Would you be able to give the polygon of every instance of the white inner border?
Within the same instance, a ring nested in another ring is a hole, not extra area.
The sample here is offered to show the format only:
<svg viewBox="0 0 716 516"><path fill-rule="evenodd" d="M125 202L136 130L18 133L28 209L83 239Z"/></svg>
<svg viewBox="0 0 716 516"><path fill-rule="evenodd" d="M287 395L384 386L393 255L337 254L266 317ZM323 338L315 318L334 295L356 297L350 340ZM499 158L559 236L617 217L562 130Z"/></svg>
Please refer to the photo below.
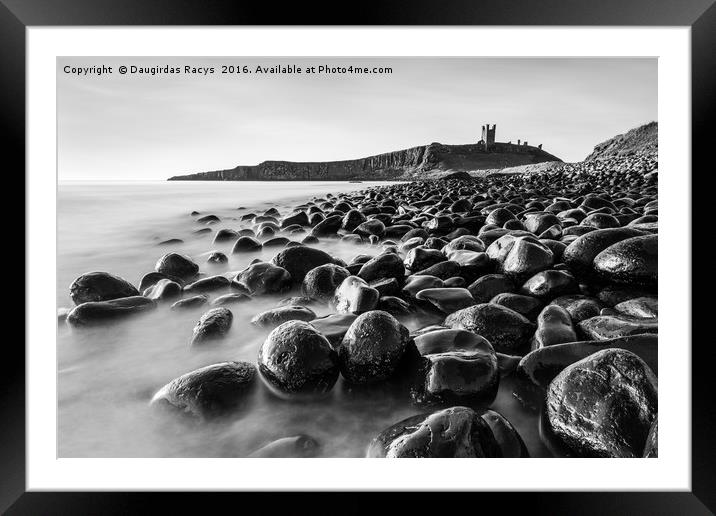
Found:
<svg viewBox="0 0 716 516"><path fill-rule="evenodd" d="M27 28L27 222L27 255L29 263L27 282L27 490L255 490L270 489L293 490L426 490L690 490L691 421L690 222L690 31L689 27L651 28L254 28L51 28ZM57 459L56 352L55 295L46 291L56 285L56 241L47 237L47 229L56 223L56 95L56 56L92 56L610 56L658 56L660 142L661 175L659 189L661 207L660 230L660 319L659 458L623 460L595 459L491 459L435 460L289 459Z"/></svg>

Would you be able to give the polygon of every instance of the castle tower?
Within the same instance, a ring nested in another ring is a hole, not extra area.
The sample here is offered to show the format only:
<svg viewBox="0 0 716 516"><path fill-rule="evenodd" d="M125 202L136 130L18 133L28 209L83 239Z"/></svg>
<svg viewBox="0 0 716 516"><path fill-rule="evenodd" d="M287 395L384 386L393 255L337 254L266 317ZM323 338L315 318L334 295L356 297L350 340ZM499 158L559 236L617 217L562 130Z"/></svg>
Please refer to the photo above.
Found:
<svg viewBox="0 0 716 516"><path fill-rule="evenodd" d="M491 128L489 124L482 126L482 141L488 146L495 143L496 124L493 124Z"/></svg>

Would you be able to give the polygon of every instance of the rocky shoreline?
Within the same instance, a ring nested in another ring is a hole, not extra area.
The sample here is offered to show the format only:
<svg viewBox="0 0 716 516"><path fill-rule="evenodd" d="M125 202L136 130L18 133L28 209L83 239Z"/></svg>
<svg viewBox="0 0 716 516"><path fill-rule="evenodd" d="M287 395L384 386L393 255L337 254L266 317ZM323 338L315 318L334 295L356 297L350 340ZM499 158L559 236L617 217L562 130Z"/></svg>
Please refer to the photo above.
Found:
<svg viewBox="0 0 716 516"><path fill-rule="evenodd" d="M491 405L504 388L528 410L540 415L545 441L557 456L598 457L657 457L658 209L656 155L634 155L570 164L538 173L474 177L464 174L315 198L281 214L275 207L260 213L242 213L234 228L212 229L219 216L194 212L189 217L217 242L232 243L231 253L249 256L265 249L276 250L271 261L255 260L243 270L212 274L201 272L226 265L230 258L220 251L211 252L204 265L176 252L165 253L136 286L108 272L91 272L78 277L69 288L75 308L59 310L58 320L78 332L97 325L131 324L131 317L167 303L174 312L197 306L206 308L187 340L187 351L220 345L235 322L232 307L264 296L282 296L276 307L257 312L249 323L267 332L254 363L228 360L189 371L157 389L146 401L172 418L195 420L201 425L228 418L240 418L251 411L250 395L260 389L289 404L321 399L331 394L340 378L345 394L380 396L383 392L411 403L416 414L365 438L366 457L526 457L529 453L516 427ZM310 435L289 435L251 453L255 457L319 456L322 443ZM346 262L321 249L324 242L341 240L366 250ZM412 332L405 323L408 319L422 321ZM328 307L332 314L318 317Z"/></svg>

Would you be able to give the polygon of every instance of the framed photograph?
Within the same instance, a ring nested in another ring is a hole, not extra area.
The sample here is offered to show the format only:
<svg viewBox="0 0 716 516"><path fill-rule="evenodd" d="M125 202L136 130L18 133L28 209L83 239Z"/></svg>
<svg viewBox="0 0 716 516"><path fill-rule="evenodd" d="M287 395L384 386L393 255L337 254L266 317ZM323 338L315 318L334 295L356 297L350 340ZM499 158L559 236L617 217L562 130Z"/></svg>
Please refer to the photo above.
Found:
<svg viewBox="0 0 716 516"><path fill-rule="evenodd" d="M526 509L546 514L709 514L716 508L711 393L713 352L692 330L692 239L706 233L692 230L692 198L692 168L706 168L714 124L716 7L710 1L504 4L462 2L366 5L350 21L314 7L251 8L225 3L2 1L3 108L12 178L26 170L25 349L9 345L2 392L3 433L0 507L9 514L120 514L146 512L147 502L163 493L265 492L336 491L355 514L372 509L364 494L377 491L456 491L501 505L508 490ZM176 496L170 502L186 510L191 502Z"/></svg>

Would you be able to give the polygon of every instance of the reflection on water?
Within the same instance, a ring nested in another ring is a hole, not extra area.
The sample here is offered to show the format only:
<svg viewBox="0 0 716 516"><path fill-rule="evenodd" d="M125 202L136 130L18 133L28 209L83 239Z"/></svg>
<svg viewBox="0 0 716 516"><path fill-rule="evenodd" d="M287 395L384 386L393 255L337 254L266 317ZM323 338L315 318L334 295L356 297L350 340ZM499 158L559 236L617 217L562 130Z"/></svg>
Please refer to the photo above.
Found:
<svg viewBox="0 0 716 516"><path fill-rule="evenodd" d="M393 423L421 411L403 399L378 393L355 396L345 392L340 380L329 397L314 402L281 400L258 388L250 406L234 419L206 425L181 421L150 409L147 403L156 390L175 377L204 365L227 360L244 360L255 363L258 350L267 332L248 324L254 314L274 306L280 297L260 297L249 303L231 305L235 320L226 339L209 349L188 349L193 326L206 307L172 313L165 304L156 310L107 327L79 330L61 326L58 339L59 455L63 457L242 457L274 439L306 433L322 443L321 456L362 457L371 438ZM261 212L274 205L283 213L315 196L364 189L372 183L288 182L205 183L201 182L151 182L143 183L63 183L59 185L57 307L72 307L68 286L80 274L94 270L107 271L122 276L136 285L162 254L173 250L191 256L208 275L241 270L254 258L271 259L276 249L249 255L230 255L231 242L212 244L213 236L193 233L202 226L189 215L192 210L221 217L221 222L210 226L213 230L242 227L241 215L250 211ZM505 382L493 406L515 425L533 456L550 455L539 439L536 415L524 411ZM347 261L356 254L375 254L376 249L329 241L322 248ZM229 264L209 265L205 260L212 249L227 253ZM185 243L168 246L156 245L170 238L181 238ZM312 307L319 316L328 314L330 309ZM412 330L422 325L418 320L405 322Z"/></svg>

